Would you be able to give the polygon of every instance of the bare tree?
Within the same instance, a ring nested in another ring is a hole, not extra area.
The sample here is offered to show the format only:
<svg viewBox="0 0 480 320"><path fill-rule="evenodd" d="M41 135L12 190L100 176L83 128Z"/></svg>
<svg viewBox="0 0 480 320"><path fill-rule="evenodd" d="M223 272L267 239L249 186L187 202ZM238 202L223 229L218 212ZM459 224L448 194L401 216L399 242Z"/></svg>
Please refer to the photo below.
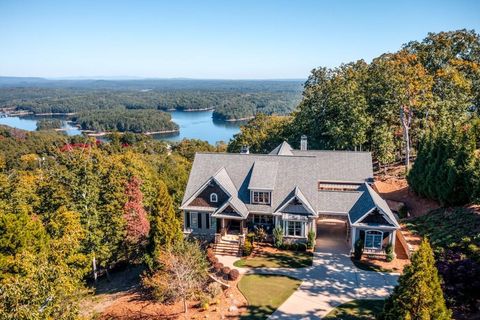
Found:
<svg viewBox="0 0 480 320"><path fill-rule="evenodd" d="M148 277L143 280L144 284L151 289L155 297L162 302L167 301L175 301L182 300L185 314L188 312L188 300L194 298L200 294L205 286L208 275L208 265L204 253L196 242L186 241L181 241L176 244L158 257L158 262L161 267L159 271Z"/></svg>

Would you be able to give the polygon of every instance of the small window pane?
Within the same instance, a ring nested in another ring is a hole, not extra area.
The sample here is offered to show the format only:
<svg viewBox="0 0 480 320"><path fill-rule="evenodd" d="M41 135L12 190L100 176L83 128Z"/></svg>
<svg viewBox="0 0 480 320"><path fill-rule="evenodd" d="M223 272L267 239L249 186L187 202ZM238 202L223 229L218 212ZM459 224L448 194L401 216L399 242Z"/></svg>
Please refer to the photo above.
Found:
<svg viewBox="0 0 480 320"><path fill-rule="evenodd" d="M187 229L189 229L191 226L190 212L185 212L185 224Z"/></svg>

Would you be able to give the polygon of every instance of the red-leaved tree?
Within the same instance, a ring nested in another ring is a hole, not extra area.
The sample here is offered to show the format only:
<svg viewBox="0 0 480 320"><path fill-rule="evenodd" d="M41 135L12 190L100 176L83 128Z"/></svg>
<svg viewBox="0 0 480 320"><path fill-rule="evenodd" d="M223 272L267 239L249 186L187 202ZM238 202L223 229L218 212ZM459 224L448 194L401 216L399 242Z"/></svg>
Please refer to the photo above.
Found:
<svg viewBox="0 0 480 320"><path fill-rule="evenodd" d="M126 224L126 244L129 257L136 256L147 243L148 236L150 229L150 224L147 215L147 213L143 205L143 195L140 188L141 184L141 180L133 176L126 184L125 191L127 198L124 208L124 217Z"/></svg>

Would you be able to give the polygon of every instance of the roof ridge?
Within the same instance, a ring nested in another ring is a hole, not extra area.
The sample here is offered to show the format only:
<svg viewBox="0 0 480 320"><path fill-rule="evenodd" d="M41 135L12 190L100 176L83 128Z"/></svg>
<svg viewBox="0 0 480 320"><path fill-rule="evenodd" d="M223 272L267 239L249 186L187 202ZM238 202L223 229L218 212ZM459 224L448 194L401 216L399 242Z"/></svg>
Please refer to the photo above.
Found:
<svg viewBox="0 0 480 320"><path fill-rule="evenodd" d="M269 158L276 157L283 157L281 158L288 157L309 158L315 158L315 156L311 155L294 155L296 154L290 155L283 155L271 154L251 153L247 154L219 152L196 152L196 156L197 154L212 155L218 155L239 156L245 157L254 156L260 156Z"/></svg>

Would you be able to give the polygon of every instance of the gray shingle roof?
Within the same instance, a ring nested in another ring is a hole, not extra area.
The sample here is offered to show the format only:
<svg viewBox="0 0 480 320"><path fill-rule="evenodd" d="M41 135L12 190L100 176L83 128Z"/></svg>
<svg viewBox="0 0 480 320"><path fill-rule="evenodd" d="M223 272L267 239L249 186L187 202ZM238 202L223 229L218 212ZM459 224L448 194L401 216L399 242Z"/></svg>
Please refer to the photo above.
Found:
<svg viewBox="0 0 480 320"><path fill-rule="evenodd" d="M367 152L325 151L310 150L306 151L293 150L287 143L283 143L268 155L255 154L197 153L195 157L187 186L182 206L210 179L215 179L231 196L228 203L238 211L244 218L251 212L274 213L294 196L316 212L348 214L352 223L358 222L371 209L377 207L398 227L395 218L386 203L366 182L373 181L373 174L371 154ZM351 191L330 191L318 190L318 181L343 182L356 182L359 186L357 190ZM272 190L272 205L259 205L249 204L250 198L250 189L267 189ZM219 210L216 214L222 214Z"/></svg>
<svg viewBox="0 0 480 320"><path fill-rule="evenodd" d="M185 193L183 204L210 178L223 168L229 177L237 192L238 198L245 203L249 203L249 192L248 188L252 175L255 162L269 163L277 166L277 173L272 194L272 206L264 206L264 210L259 211L272 213L284 200L296 185L300 188L304 196L316 211L330 210L337 212L346 212L347 207L353 205L351 196L342 197L338 196L332 198L336 201L327 201L328 198L335 195L326 195L318 191L318 181L353 181L362 182L373 179L372 161L370 153L362 152L314 151L301 151L304 155L285 156L273 155L249 154L207 153L197 153L195 157Z"/></svg>
<svg viewBox="0 0 480 320"><path fill-rule="evenodd" d="M230 196L228 203L232 205L238 212L241 216L246 217L248 214L248 210L243 202L238 199L238 194L237 190L235 186L224 167L223 167L212 177L219 185L225 189L225 190ZM218 211L220 211L220 207Z"/></svg>
<svg viewBox="0 0 480 320"><path fill-rule="evenodd" d="M278 168L277 162L273 161L255 161L253 165L252 173L249 182L248 189L253 190L274 190L275 184L277 173L277 166Z"/></svg>
<svg viewBox="0 0 480 320"><path fill-rule="evenodd" d="M360 222L361 218L371 210L377 208L381 210L394 225L394 226L399 227L398 223L385 200L380 197L366 182L358 190L361 194L358 200L354 204L349 212L350 220L352 224Z"/></svg>

